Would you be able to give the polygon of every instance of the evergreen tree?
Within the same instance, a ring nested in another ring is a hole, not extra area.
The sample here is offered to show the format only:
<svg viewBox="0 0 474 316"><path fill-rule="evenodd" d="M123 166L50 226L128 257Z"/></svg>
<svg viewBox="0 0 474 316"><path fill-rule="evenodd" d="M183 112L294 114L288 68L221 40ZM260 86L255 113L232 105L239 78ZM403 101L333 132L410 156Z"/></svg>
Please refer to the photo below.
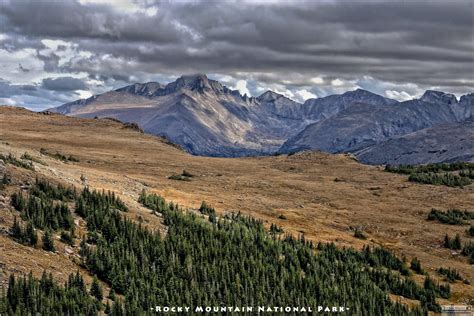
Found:
<svg viewBox="0 0 474 316"><path fill-rule="evenodd" d="M65 243L71 246L75 245L74 244L74 240L72 236L72 232L71 234L66 232L67 231L62 231L60 235L60 240Z"/></svg>
<svg viewBox="0 0 474 316"><path fill-rule="evenodd" d="M411 262L411 264L410 268L418 274L424 274L424 270L422 269L421 262L417 259L419 258L414 257Z"/></svg>
<svg viewBox="0 0 474 316"><path fill-rule="evenodd" d="M1 184L5 186L6 185L8 185L11 181L7 174L5 173L4 172L1 182Z"/></svg>
<svg viewBox="0 0 474 316"><path fill-rule="evenodd" d="M447 235L449 234L445 234L443 245L446 248L452 248L452 242L449 236Z"/></svg>
<svg viewBox="0 0 474 316"><path fill-rule="evenodd" d="M215 216L215 209L208 205L207 205L205 201L202 201L201 205L199 209L199 212L202 214L207 215L211 215L211 214Z"/></svg>
<svg viewBox="0 0 474 316"><path fill-rule="evenodd" d="M115 293L115 292L112 288L109 293L109 294L108 298L113 301L115 301L116 298Z"/></svg>
<svg viewBox="0 0 474 316"><path fill-rule="evenodd" d="M96 276L94 276L93 281L91 285L90 294L94 297L99 301L102 301L103 297L103 292L99 282Z"/></svg>
<svg viewBox="0 0 474 316"><path fill-rule="evenodd" d="M439 274L445 276L445 279L449 282L453 282L457 280L462 280L461 276L459 274L455 269L447 268L439 268L437 271Z"/></svg>
<svg viewBox="0 0 474 316"><path fill-rule="evenodd" d="M125 316L125 313L122 305L120 301L115 301L112 306L112 310L110 314L110 315L115 316Z"/></svg>
<svg viewBox="0 0 474 316"><path fill-rule="evenodd" d="M457 233L452 243L452 247L451 248L453 249L460 250L462 249L462 245L460 235L458 234Z"/></svg>
<svg viewBox="0 0 474 316"><path fill-rule="evenodd" d="M471 225L467 232L469 235L469 236L474 237L474 225Z"/></svg>
<svg viewBox="0 0 474 316"><path fill-rule="evenodd" d="M474 252L474 242L469 242L465 243L462 249L462 254L466 256L471 256Z"/></svg>
<svg viewBox="0 0 474 316"><path fill-rule="evenodd" d="M52 237L51 233L48 229L43 235L42 241L43 243L43 248L44 250L54 252L55 250L54 241Z"/></svg>
<svg viewBox="0 0 474 316"><path fill-rule="evenodd" d="M97 315L98 310L92 298L85 292L79 288L66 283L66 286L60 286L57 282L53 280L52 275L44 273L40 280L35 279L30 272L30 275L17 278L12 273L9 278L7 293L0 294L0 313L3 315ZM78 278L70 274L69 279ZM77 276L83 281L81 275Z"/></svg>
<svg viewBox="0 0 474 316"><path fill-rule="evenodd" d="M38 238L36 230L35 230L31 221L29 221L26 228L26 237L28 244L34 247L37 243L38 242Z"/></svg>
<svg viewBox="0 0 474 316"><path fill-rule="evenodd" d="M22 241L24 237L24 233L22 228L15 215L13 224L10 230L10 233L12 237L20 241Z"/></svg>
<svg viewBox="0 0 474 316"><path fill-rule="evenodd" d="M105 308L104 313L108 315L109 314L111 313L111 308L109 302L107 301Z"/></svg>
<svg viewBox="0 0 474 316"><path fill-rule="evenodd" d="M356 229L354 232L354 237L356 237L356 238L364 240L367 239L367 238L363 231L359 229Z"/></svg>

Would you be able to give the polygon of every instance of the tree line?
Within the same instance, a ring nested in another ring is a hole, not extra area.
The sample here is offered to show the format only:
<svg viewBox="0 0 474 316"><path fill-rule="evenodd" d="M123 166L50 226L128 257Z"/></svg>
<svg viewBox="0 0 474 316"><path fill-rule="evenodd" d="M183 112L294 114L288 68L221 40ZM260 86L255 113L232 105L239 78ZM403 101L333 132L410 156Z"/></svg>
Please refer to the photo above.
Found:
<svg viewBox="0 0 474 316"><path fill-rule="evenodd" d="M100 300L92 294L97 294L97 289L88 291L85 283L81 275L78 272L70 275L64 286L63 286L53 279L51 274L44 273L40 279L34 278L31 273L27 276L16 277L10 274L7 290L0 295L0 314L5 315L98 315L98 312L101 308Z"/></svg>
<svg viewBox="0 0 474 316"><path fill-rule="evenodd" d="M389 172L409 175L408 181L421 183L425 184L442 185L453 187L461 187L469 185L472 183L471 179L473 179L474 169L474 163L462 162L458 162L454 163L444 163L420 165L386 165L385 171Z"/></svg>
<svg viewBox="0 0 474 316"><path fill-rule="evenodd" d="M150 307L159 305L194 306L219 306L223 304L235 306L289 306L348 305L354 314L373 315L425 315L427 310L440 311L435 297L449 298L450 289L448 284L440 284L426 276L423 286L418 285L410 276L412 272L405 262L386 249L366 246L361 252L351 248L339 248L332 244L314 244L302 235L296 238L274 227L273 232L266 231L262 221L237 213L228 214L218 217L213 208L204 202L197 213L185 212L176 204L167 201L159 195L142 192L138 200L152 212L161 214L168 229L164 238L159 232L149 230L120 214L129 209L113 192L97 191L86 188L74 196L76 213L87 221L87 236L80 241L80 253L84 267L110 286L113 292L123 295L123 300L114 296L114 305L105 308L106 312L115 315L151 314ZM89 297L78 295L71 302L71 310L80 304L81 308L94 314L102 307ZM420 306L411 308L391 300L387 293L399 295L420 301ZM38 298L19 304L14 304L16 313L27 312ZM417 274L422 270L420 264L412 261L411 267ZM37 288L37 297L48 297L43 288ZM68 290L54 283L59 292ZM44 186L41 192L53 192ZM97 300L99 292L96 288L93 292ZM8 297L2 296L2 302L9 301Z"/></svg>
<svg viewBox="0 0 474 316"><path fill-rule="evenodd" d="M129 313L143 313L150 306L167 304L172 305L270 305L277 304L305 306L330 305L340 301L349 302L354 312L368 315L424 313L424 309L440 310L434 299L438 296L449 297L449 286L430 283L425 287L421 287L407 277L410 273L406 265L391 253L381 248L365 248L362 253L351 249L340 249L332 244L320 244L316 246L301 237L297 238L287 235L279 238L265 230L262 222L237 213L217 218L210 216L212 208L206 204L201 205L199 213L206 216L183 212L177 205L167 202L160 196L143 192L138 200L154 212L160 212L168 229L166 237L162 238L159 233L150 231L121 216L118 211L87 207L91 212L88 217L94 218L95 224L89 228L99 236L93 247L85 239L81 243L81 253L86 267L104 281L111 285L113 290L125 296L124 308ZM387 295L387 291L420 300L423 307L412 310L391 301Z"/></svg>

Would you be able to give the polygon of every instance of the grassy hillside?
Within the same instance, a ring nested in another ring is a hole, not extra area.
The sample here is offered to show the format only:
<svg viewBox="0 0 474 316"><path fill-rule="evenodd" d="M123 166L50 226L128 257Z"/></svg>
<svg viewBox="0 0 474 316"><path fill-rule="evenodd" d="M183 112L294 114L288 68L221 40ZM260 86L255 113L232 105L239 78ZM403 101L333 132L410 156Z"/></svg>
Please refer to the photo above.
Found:
<svg viewBox="0 0 474 316"><path fill-rule="evenodd" d="M121 215L148 229L165 235L170 228L163 217L155 215L137 201L142 189L159 194L168 200L179 204L186 211L195 212L204 200L215 207L218 217L239 211L261 221L266 230L273 224L296 237L304 234L306 240L314 242L333 242L339 247L350 246L360 250L365 246L382 246L409 262L416 257L424 269L433 279L443 282L444 277L436 271L440 268L451 268L459 272L462 278L451 284L451 295L449 299L437 298L438 302L464 302L473 298L474 288L461 280L474 281L474 270L466 257L455 251L443 247L443 237L459 234L466 242L473 239L466 232L466 226L445 224L438 221L428 221L428 215L433 208L441 210L455 209L474 210L474 186L453 187L426 185L407 181L407 176L384 172L382 167L373 167L360 164L349 156L318 153L302 153L289 156L225 159L190 156L159 138L143 134L112 120L78 119L55 115L46 115L8 107L0 107L0 153L6 157L11 154L16 159L10 159L0 166L0 176L6 175L12 181L3 186L0 199L1 281L6 286L10 274L32 273L39 278L44 270L51 271L55 280L66 281L69 275L79 269L88 287L92 281L91 269L81 264L78 241L73 248L59 240L59 229L53 234L56 239L56 253L44 251L39 244L36 248L18 243L8 233L19 213L10 206L10 195L22 188L29 189L38 176L64 185L81 188L85 185L101 190L112 190L126 205L129 211ZM73 212L77 236L87 233L87 220ZM412 272L411 278L422 287L425 277ZM104 278L100 280L106 294L112 285ZM417 303L416 298L400 298L403 303ZM184 175L190 181L179 181L172 175ZM365 238L355 238L355 232L362 233ZM38 233L41 241L42 229Z"/></svg>

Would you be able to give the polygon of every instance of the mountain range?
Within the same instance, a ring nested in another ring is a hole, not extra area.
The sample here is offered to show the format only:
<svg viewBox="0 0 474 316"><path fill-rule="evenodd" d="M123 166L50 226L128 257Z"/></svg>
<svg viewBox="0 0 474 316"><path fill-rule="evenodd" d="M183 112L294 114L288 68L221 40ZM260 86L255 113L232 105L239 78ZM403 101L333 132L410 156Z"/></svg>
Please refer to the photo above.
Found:
<svg viewBox="0 0 474 316"><path fill-rule="evenodd" d="M331 153L353 153L360 161L370 164L408 164L453 161L474 161L474 94L463 95L459 100L452 94L429 90L419 99L400 102L360 89L342 94L312 99L299 103L270 90L255 98L243 95L202 74L179 77L176 81L164 85L156 82L138 83L88 98L75 101L48 110L62 114L81 117L110 117L126 122L135 122L147 133L163 136L195 155L226 157L291 153L304 150L319 150Z"/></svg>

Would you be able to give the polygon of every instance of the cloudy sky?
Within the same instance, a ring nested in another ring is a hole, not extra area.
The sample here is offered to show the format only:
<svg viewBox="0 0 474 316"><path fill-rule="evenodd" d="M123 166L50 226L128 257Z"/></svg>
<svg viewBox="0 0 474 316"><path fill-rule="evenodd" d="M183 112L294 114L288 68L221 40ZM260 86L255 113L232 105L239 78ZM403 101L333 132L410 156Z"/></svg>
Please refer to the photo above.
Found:
<svg viewBox="0 0 474 316"><path fill-rule="evenodd" d="M168 1L132 0L64 0L52 1L0 0L0 104L17 105L39 110L137 82L157 81L166 84L182 74L203 73L245 93L256 96L269 89L282 93L298 101L361 88L400 100L418 97L427 89L437 89L460 95L474 91L474 10L472 1L333 1Z"/></svg>

